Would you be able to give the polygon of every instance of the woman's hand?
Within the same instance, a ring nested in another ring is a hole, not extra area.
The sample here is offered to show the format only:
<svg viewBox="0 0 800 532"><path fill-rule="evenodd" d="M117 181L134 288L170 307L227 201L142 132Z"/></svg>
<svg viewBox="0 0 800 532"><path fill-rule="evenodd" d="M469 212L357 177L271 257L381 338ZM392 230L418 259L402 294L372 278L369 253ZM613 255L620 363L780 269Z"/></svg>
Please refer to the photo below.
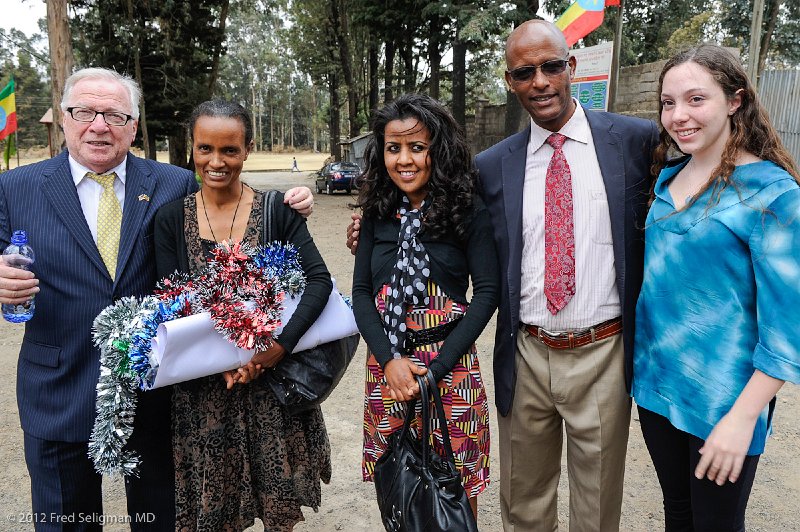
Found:
<svg viewBox="0 0 800 532"><path fill-rule="evenodd" d="M359 213L353 212L351 215L351 221L347 228L347 235L346 244L352 255L356 254L358 243L358 239L360 230L361 216Z"/></svg>
<svg viewBox="0 0 800 532"><path fill-rule="evenodd" d="M728 480L735 482L738 478L753 436L755 425L762 411L775 396L785 382L767 375L760 370L756 369L729 412L716 424L700 451L702 456L695 471L695 476L699 479L705 477L721 486Z"/></svg>
<svg viewBox="0 0 800 532"><path fill-rule="evenodd" d="M230 389L236 384L246 384L261 376L266 368L272 368L279 363L286 353L285 349L274 340L272 346L265 350L256 353L248 363L238 369L226 371L222 375L226 383L226 388Z"/></svg>
<svg viewBox="0 0 800 532"><path fill-rule="evenodd" d="M710 480L721 486L727 481L735 482L739 477L747 451L752 439L757 418L743 416L732 410L717 423L703 446L699 451L702 456L695 471L696 478L701 479L705 476Z"/></svg>
<svg viewBox="0 0 800 532"><path fill-rule="evenodd" d="M275 367L282 359L286 355L286 351L278 342L273 340L271 346L265 350L256 353L248 364L248 365L253 364L259 366L264 369L270 369Z"/></svg>
<svg viewBox="0 0 800 532"><path fill-rule="evenodd" d="M396 401L407 401L419 396L419 386L415 377L417 375L425 375L429 369L417 366L411 359L405 358L391 359L386 365L384 369L384 373L390 392L390 397Z"/></svg>
<svg viewBox="0 0 800 532"><path fill-rule="evenodd" d="M231 389L236 384L246 384L258 378L264 371L264 370L260 364L254 364L252 361L247 364L235 370L224 371L222 375L226 383L226 388Z"/></svg>
<svg viewBox="0 0 800 532"><path fill-rule="evenodd" d="M306 219L313 213L314 199L311 191L308 187L303 186L299 187L295 187L287 191L284 196L284 203L288 205Z"/></svg>

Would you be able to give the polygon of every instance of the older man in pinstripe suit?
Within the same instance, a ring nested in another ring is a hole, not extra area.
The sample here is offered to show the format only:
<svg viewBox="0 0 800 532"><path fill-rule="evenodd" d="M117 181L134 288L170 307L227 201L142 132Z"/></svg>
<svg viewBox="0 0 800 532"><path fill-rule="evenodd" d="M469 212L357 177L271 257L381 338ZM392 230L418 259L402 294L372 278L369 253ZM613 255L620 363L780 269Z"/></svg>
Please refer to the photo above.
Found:
<svg viewBox="0 0 800 532"><path fill-rule="evenodd" d="M0 245L7 246L12 230L25 229L38 257L30 272L18 270L0 262L0 303L19 303L36 296L36 314L26 325L18 366L17 393L27 466L31 477L33 509L37 530L100 530L102 510L101 480L87 456L87 445L94 419L95 388L99 371L99 353L91 344L91 324L96 314L119 297L149 294L156 281L152 243L153 217L160 206L197 190L192 171L135 157L128 151L136 135L140 90L133 80L109 70L92 68L76 72L67 81L62 102L67 151L50 160L17 169L0 175ZM174 530L174 479L170 438L169 389L141 394L134 433L128 445L143 457L139 477L125 479L132 530ZM113 198L119 203L114 220L120 226L111 245L117 248L116 259L98 251L108 245L106 231L97 228L109 225L103 205ZM294 191L296 207L310 209L310 191ZM113 174L105 186L95 174Z"/></svg>

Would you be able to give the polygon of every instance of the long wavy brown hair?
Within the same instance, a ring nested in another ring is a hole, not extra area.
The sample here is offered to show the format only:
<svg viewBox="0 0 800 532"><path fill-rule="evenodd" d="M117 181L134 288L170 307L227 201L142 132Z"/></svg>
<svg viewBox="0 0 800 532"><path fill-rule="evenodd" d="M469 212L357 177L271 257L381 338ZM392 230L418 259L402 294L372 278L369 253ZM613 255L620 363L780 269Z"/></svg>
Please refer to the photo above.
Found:
<svg viewBox="0 0 800 532"><path fill-rule="evenodd" d="M359 191L358 206L362 208L364 215L379 218L390 218L394 216L400 203L402 194L388 175L383 154L386 126L390 121L414 118L424 125L430 133L430 159L431 173L428 185L428 195L431 205L422 223L428 234L435 238L440 237L453 230L460 239L466 233L476 187L476 174L471 153L464 132L444 105L427 95L410 93L400 96L375 112L372 122L373 136L365 151L366 167L359 179Z"/></svg>
<svg viewBox="0 0 800 532"><path fill-rule="evenodd" d="M739 61L730 52L719 46L711 44L702 44L679 53L668 60L663 68L659 79L658 94L661 94L665 75L671 69L684 63L692 62L707 70L720 86L728 99L733 99L739 91L741 98L741 105L731 117L731 134L725 146L719 163L712 173L715 177L693 196L698 199L708 188L713 188L709 207L718 202L721 192L729 185L736 186L731 180L737 156L741 151L747 151L764 160L769 160L786 170L800 184L800 175L797 165L783 145L779 136L771 124L767 113L761 104ZM666 166L669 149L680 151L677 145L661 125L660 130L660 142L654 151L652 170L655 176ZM663 111L663 105L659 104L659 112Z"/></svg>

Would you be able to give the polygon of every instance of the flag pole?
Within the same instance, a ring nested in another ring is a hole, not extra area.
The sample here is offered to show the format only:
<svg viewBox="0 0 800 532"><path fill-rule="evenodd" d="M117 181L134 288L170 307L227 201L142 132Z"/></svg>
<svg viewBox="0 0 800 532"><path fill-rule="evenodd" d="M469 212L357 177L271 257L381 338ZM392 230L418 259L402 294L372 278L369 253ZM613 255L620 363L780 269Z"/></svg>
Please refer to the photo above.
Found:
<svg viewBox="0 0 800 532"><path fill-rule="evenodd" d="M17 130L15 130L14 135L14 141L16 153L17 163L17 167L20 167L19 146L18 141Z"/></svg>
<svg viewBox="0 0 800 532"><path fill-rule="evenodd" d="M623 20L623 16L624 0L619 0L618 11L618 17L616 22L615 35L612 51L612 78L609 93L609 110L613 112L617 112L616 99L619 78Z"/></svg>

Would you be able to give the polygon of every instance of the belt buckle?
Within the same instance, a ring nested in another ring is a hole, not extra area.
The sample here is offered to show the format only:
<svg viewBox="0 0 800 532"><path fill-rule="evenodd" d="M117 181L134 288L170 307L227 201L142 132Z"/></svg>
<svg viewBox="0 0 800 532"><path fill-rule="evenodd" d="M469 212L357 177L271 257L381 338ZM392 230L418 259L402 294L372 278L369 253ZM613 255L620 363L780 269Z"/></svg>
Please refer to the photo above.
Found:
<svg viewBox="0 0 800 532"><path fill-rule="evenodd" d="M543 340L543 336L551 340L558 340L563 333L556 333L548 330L538 325L538 338L541 342Z"/></svg>

